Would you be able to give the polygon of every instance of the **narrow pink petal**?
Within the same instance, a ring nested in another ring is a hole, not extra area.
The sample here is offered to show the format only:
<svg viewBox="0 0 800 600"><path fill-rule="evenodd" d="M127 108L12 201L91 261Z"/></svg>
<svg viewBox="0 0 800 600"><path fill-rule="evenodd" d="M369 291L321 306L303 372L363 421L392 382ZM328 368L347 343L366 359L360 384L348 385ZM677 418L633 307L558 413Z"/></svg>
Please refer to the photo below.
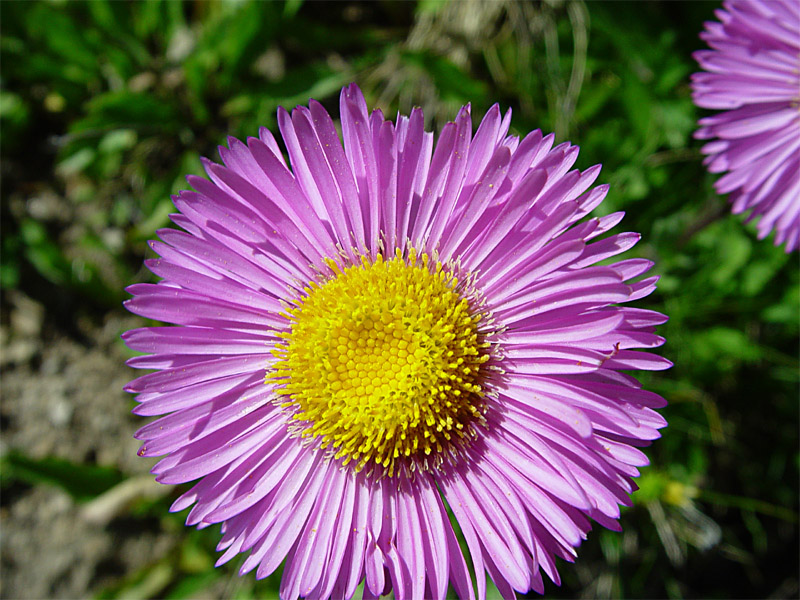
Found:
<svg viewBox="0 0 800 600"><path fill-rule="evenodd" d="M440 250L441 257L446 260L450 258L453 252L467 235L471 228L479 218L490 202L506 173L510 153L507 148L502 147L491 158L480 178L474 185L469 193L469 197L462 200L464 206L455 223L451 223L449 231L445 231ZM466 187L463 193L467 193L470 188Z"/></svg>
<svg viewBox="0 0 800 600"><path fill-rule="evenodd" d="M346 213L347 221L350 225L357 247L365 248L364 224L359 203L358 194L352 170L348 168L347 160L340 140L330 116L318 102L311 100L309 106L315 129L329 166L334 176Z"/></svg>
<svg viewBox="0 0 800 600"><path fill-rule="evenodd" d="M455 142L454 149L449 161L450 164L442 194L437 204L430 230L422 242L425 248L434 249L437 243L441 238L455 206L461 187L466 168L468 150L470 139L471 123L469 111L462 108L456 120Z"/></svg>
<svg viewBox="0 0 800 600"><path fill-rule="evenodd" d="M451 168L451 160L458 132L457 124L451 122L444 126L435 147L426 183L421 197L419 210L411 228L411 241L415 248L423 247L426 234L431 224L431 217L443 191Z"/></svg>
<svg viewBox="0 0 800 600"><path fill-rule="evenodd" d="M397 184L397 238L398 244L403 244L410 235L409 225L413 206L415 202L415 191L423 185L428 169L421 164L431 159L426 154L426 147L424 127L424 117L421 109L415 108L411 113L408 124L408 131L402 145L399 149L399 166Z"/></svg>
<svg viewBox="0 0 800 600"><path fill-rule="evenodd" d="M476 577L478 600L486 600L486 585L484 573L484 554L469 513L454 488L455 482L452 478L442 479L438 478L437 481L460 527L467 544ZM470 598L474 598L471 581L469 586Z"/></svg>
<svg viewBox="0 0 800 600"><path fill-rule="evenodd" d="M355 477L346 473L344 490L342 494L342 504L330 533L333 538L331 547L326 563L334 568L323 569L319 584L316 589L308 592L307 597L312 598L326 599L330 597L337 580L346 572L345 554L346 548L352 536L351 524L354 518L356 487Z"/></svg>
<svg viewBox="0 0 800 600"><path fill-rule="evenodd" d="M396 248L397 230L397 179L398 175L397 150L395 132L391 123L387 121L382 123L379 129L373 131L373 142L377 151L379 203L382 208L381 213L381 231L389 248Z"/></svg>
<svg viewBox="0 0 800 600"><path fill-rule="evenodd" d="M233 392L240 394L259 385L263 385L263 377L262 373L252 371L244 373L222 377L185 386L175 390L162 393L158 392L140 393L135 400L141 404L133 409L134 414L145 416L154 416L199 405L214 399L226 393Z"/></svg>
<svg viewBox="0 0 800 600"><path fill-rule="evenodd" d="M158 468L162 472L156 479L161 483L184 483L206 475L227 464L251 450L273 434L277 427L271 413L259 414L261 410L253 413L254 418L252 424L247 424L246 430L237 437L223 446L210 443L212 437L218 438L225 434L231 435L225 429L235 427L242 430L242 424L235 423L212 434L202 440L201 449L192 453L187 452L182 456L189 457L177 464L168 468L160 465L174 458L175 454L164 460L154 469Z"/></svg>

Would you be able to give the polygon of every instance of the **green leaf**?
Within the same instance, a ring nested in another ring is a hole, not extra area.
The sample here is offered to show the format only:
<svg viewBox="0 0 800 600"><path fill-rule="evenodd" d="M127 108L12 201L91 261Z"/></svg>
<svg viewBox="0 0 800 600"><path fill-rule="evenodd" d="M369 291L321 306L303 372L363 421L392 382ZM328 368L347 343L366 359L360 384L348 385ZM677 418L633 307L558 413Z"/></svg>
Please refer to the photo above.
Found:
<svg viewBox="0 0 800 600"><path fill-rule="evenodd" d="M709 281L714 287L722 289L730 286L734 286L742 268L749 262L753 249L753 244L747 234L735 220L729 218L725 221L716 223L702 232L696 239L714 254L714 262L705 266Z"/></svg>
<svg viewBox="0 0 800 600"><path fill-rule="evenodd" d="M761 358L762 352L758 345L754 343L741 331L723 326L717 326L706 331L697 333L694 337L693 346L693 352L695 359L703 362L715 364L719 368L729 370L737 362L751 362Z"/></svg>
<svg viewBox="0 0 800 600"><path fill-rule="evenodd" d="M447 5L449 0L419 0L416 9L417 14L422 14L429 13L433 15L437 14Z"/></svg>
<svg viewBox="0 0 800 600"><path fill-rule="evenodd" d="M183 63L187 82L192 90L199 95L225 93L245 73L256 57L268 47L278 28L280 21L279 4L274 2L252 2L222 3L219 7L204 24L196 46Z"/></svg>
<svg viewBox="0 0 800 600"><path fill-rule="evenodd" d="M120 129L107 133L101 140L98 145L98 150L102 153L110 154L124 151L134 147L137 141L137 136L135 131L130 129Z"/></svg>
<svg viewBox="0 0 800 600"><path fill-rule="evenodd" d="M166 561L162 561L156 564L142 569L120 587L108 589L100 593L97 598L105 599L128 600L140 600L144 598L158 598L163 597L163 592L171 583L175 575L174 567Z"/></svg>
<svg viewBox="0 0 800 600"><path fill-rule="evenodd" d="M48 47L50 51L62 61L80 68L82 72L82 79L87 80L96 73L99 68L99 64L97 60L96 48L98 40L97 31L91 28L80 28L67 12L66 7L62 8L37 2L27 14L27 29L34 38L40 40Z"/></svg>
<svg viewBox="0 0 800 600"><path fill-rule="evenodd" d="M435 55L429 52L405 51L401 56L407 64L418 67L430 76L443 99L454 100L462 103L471 102L477 103L482 101L487 92L486 82L473 78L458 66L447 58Z"/></svg>
<svg viewBox="0 0 800 600"><path fill-rule="evenodd" d="M208 590L222 577L220 571L213 569L213 561L211 567L204 572L183 577L172 587L168 593L164 596L166 600L181 600L193 598L201 598L207 596L201 592Z"/></svg>
<svg viewBox="0 0 800 600"><path fill-rule="evenodd" d="M122 481L124 477L118 470L108 467L73 463L63 459L52 457L40 459L32 459L12 450L0 460L1 469L4 479L23 481L32 485L42 484L60 487L78 501L87 501L101 494Z"/></svg>
<svg viewBox="0 0 800 600"><path fill-rule="evenodd" d="M60 160L56 168L56 172L63 177L68 177L79 173L83 171L93 163L97 154L94 149L89 147L85 147L69 155Z"/></svg>
<svg viewBox="0 0 800 600"><path fill-rule="evenodd" d="M169 197L164 197L155 207L144 221L140 222L132 233L132 239L140 241L151 239L154 237L156 231L161 228L169 225L169 215L176 210L173 203Z"/></svg>
<svg viewBox="0 0 800 600"><path fill-rule="evenodd" d="M663 494L670 480L669 476L665 473L653 469L649 469L643 473L637 481L638 490L631 496L635 503L642 504L659 499Z"/></svg>
<svg viewBox="0 0 800 600"><path fill-rule="evenodd" d="M796 284L787 289L781 301L767 308L763 313L763 319L767 322L784 324L791 331L796 331L798 327L798 315L800 312L800 286Z"/></svg>
<svg viewBox="0 0 800 600"><path fill-rule="evenodd" d="M17 94L4 90L0 90L0 120L5 125L6 121L17 127L23 126L28 117L29 111L23 99Z"/></svg>
<svg viewBox="0 0 800 600"><path fill-rule="evenodd" d="M108 0L92 0L92 2L87 3L87 7L95 24L106 30L119 30L121 24L113 12L111 4Z"/></svg>
<svg viewBox="0 0 800 600"><path fill-rule="evenodd" d="M21 240L19 234L7 234L2 236L0 242L2 249L0 253L0 287L4 290L15 289L18 285L20 276L19 253L20 244Z"/></svg>
<svg viewBox="0 0 800 600"><path fill-rule="evenodd" d="M60 248L51 240L44 226L36 220L27 219L21 224L20 231L24 246L24 252L25 256L41 275L53 283L59 285L68 282L70 278L70 268L68 263L62 255Z"/></svg>
<svg viewBox="0 0 800 600"><path fill-rule="evenodd" d="M596 81L581 93L574 116L576 122L582 122L591 119L612 100L620 85L620 81L619 77L613 76L604 76Z"/></svg>
<svg viewBox="0 0 800 600"><path fill-rule="evenodd" d="M29 107L22 97L14 93L0 89L0 139L2 139L4 152L12 148L17 148L27 141L26 136L23 134L30 123L31 112Z"/></svg>
<svg viewBox="0 0 800 600"><path fill-rule="evenodd" d="M126 90L119 90L97 95L87 103L87 117L74 122L70 129L72 133L90 130L133 129L149 133L174 132L180 127L181 120L175 107L172 103L147 93L137 93Z"/></svg>
<svg viewBox="0 0 800 600"><path fill-rule="evenodd" d="M290 19L294 17L300 9L304 3L304 0L286 0L284 4L284 8L283 13L284 18Z"/></svg>
<svg viewBox="0 0 800 600"><path fill-rule="evenodd" d="M778 249L769 256L749 261L742 274L742 291L746 296L755 297L762 293L767 284L771 283L780 269L788 262L790 256Z"/></svg>

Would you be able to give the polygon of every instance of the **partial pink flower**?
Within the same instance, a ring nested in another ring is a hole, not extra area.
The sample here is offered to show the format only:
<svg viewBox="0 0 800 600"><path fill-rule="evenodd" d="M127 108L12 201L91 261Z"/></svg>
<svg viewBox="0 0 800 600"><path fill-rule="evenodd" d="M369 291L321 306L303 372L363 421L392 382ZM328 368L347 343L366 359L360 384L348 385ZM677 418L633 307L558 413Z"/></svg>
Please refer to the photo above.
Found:
<svg viewBox="0 0 800 600"><path fill-rule="evenodd" d="M132 285L126 307L137 314L178 326L134 329L123 336L129 347L144 354L128 361L133 368L156 370L131 382L126 389L138 395L137 415L161 416L138 431L142 456L164 456L152 470L165 485L198 481L171 509L190 509L187 525L223 524L218 565L246 552L240 571L265 578L284 563L280 598L351 598L362 581L367 599L393 591L397 599L445 598L449 584L460 598L485 598L485 571L504 595L544 589L542 572L559 584L556 557L572 561L593 520L613 530L647 458L639 449L660 436L662 397L646 390L625 370L665 370L671 363L648 350L664 343L654 330L667 317L629 304L653 292L657 277L643 277L653 264L643 259L612 260L640 240L638 233L605 234L621 221L622 213L586 218L607 194L607 185L592 187L600 169L571 170L579 149L536 131L521 139L508 134L510 115L492 106L474 134L468 106L443 128L437 142L424 129L421 109L390 123L378 110L370 114L360 90L353 84L341 92L342 139L320 103L279 112L278 121L290 164L270 132L219 149L224 165L205 162L209 179L188 177L193 189L176 195L173 221L185 231L164 228L151 246L160 257L146 262L161 282ZM466 541L474 571L469 570L447 507Z"/></svg>
<svg viewBox="0 0 800 600"><path fill-rule="evenodd" d="M704 161L711 173L725 173L714 185L719 194L730 194L734 214L749 211L748 220L758 218L759 240L775 230L775 245L785 244L787 253L800 246L800 4L795 0L743 0L723 2L723 9L715 11L719 22L707 22L700 36L712 49L695 52L694 57L705 71L692 75L693 100L698 107L725 111L700 119L696 138L711 141L701 148L707 156Z"/></svg>

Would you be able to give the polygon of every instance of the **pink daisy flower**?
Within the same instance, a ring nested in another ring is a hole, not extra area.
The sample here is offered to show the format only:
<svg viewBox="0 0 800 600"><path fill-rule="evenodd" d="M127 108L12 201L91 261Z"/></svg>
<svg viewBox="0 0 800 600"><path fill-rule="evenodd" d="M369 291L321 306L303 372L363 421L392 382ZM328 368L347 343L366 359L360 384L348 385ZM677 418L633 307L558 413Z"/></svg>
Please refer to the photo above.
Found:
<svg viewBox="0 0 800 600"><path fill-rule="evenodd" d="M775 245L785 244L787 253L800 246L800 4L795 0L724 1L723 9L715 11L719 22L707 22L700 36L712 49L695 52L694 57L705 71L692 75L693 100L698 107L725 111L700 119L696 139L712 140L701 149L707 156L704 161L711 173L725 173L714 185L719 194L730 194L734 214L750 211L748 219L760 217L757 224L760 240L775 231Z"/></svg>
<svg viewBox="0 0 800 600"><path fill-rule="evenodd" d="M666 316L627 305L653 291L656 277L640 278L653 264L645 259L609 260L637 243L638 233L603 236L623 218L621 213L586 220L585 216L604 199L608 186L591 187L600 169L571 170L579 149L536 131L521 140L508 134L510 114L491 107L473 136L469 106L433 140L419 108L391 123L378 110L369 114L361 91L353 84L341 92L342 143L330 117L318 102L277 114L291 169L270 131L219 150L224 166L206 161L208 179L188 177L193 189L175 196L177 230L163 229L151 246L160 257L146 263L162 282L130 286L127 307L134 313L179 326L136 328L123 336L130 348L148 354L130 359L131 367L156 370L129 383L127 390L138 395L137 415L161 417L139 430L142 456L165 456L152 470L165 485L199 480L171 509L190 509L187 525L223 524L219 564L247 552L240 571L265 578L284 563L281 598L350 598L362 581L367 599L393 591L398 599L444 598L450 584L461 598L485 598L485 571L504 595L544 589L542 572L559 584L555 557L572 560L592 521L618 530L619 505L628 503L639 468L649 463L639 447L649 445L666 423L654 409L666 404L624 370L669 368L665 358L635 349L659 347L664 340L653 332ZM470 573L447 507L461 530L476 572Z"/></svg>

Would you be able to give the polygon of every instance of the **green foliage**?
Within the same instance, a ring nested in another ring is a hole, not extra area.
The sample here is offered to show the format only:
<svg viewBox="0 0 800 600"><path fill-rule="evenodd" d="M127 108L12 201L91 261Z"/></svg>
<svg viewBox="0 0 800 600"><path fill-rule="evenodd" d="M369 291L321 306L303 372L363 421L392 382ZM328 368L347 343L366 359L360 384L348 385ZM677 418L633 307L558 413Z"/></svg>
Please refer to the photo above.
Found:
<svg viewBox="0 0 800 600"><path fill-rule="evenodd" d="M460 102L467 98L473 99L476 103L485 104L487 87L484 82L473 78L467 73L445 57L437 56L427 52L416 52L406 51L401 55L404 63L421 71L432 79L432 82L443 101L452 100Z"/></svg>
<svg viewBox="0 0 800 600"><path fill-rule="evenodd" d="M198 156L211 155L228 134L240 137L257 134L259 126L275 126L275 109L333 95L353 77L348 66L332 66L327 57L331 31L321 22L308 21L299 12L303 2L214 2L190 4L157 0L133 4L102 1L88 3L8 2L4 5L4 34L0 48L4 69L0 108L4 160L10 160L10 187L40 180L43 160L56 176L46 182L78 216L69 232L62 215L53 214L33 225L15 211L3 222L3 283L17 283L21 259L43 278L107 307L121 301L120 289L132 278L134 266L130 251L140 256L157 229L169 225L170 195L185 187L184 175L203 173ZM345 27L338 29L341 44L372 52L378 47L374 30L364 35ZM127 232L121 245L101 240L102 258L92 251L92 244L111 228ZM291 62L287 61L285 48L292 48Z"/></svg>
<svg viewBox="0 0 800 600"><path fill-rule="evenodd" d="M42 484L60 487L78 501L84 501L92 499L123 480L124 476L118 470L102 466L79 464L56 458L32 459L16 452L9 452L0 459L0 471L3 487L18 481L33 485Z"/></svg>

